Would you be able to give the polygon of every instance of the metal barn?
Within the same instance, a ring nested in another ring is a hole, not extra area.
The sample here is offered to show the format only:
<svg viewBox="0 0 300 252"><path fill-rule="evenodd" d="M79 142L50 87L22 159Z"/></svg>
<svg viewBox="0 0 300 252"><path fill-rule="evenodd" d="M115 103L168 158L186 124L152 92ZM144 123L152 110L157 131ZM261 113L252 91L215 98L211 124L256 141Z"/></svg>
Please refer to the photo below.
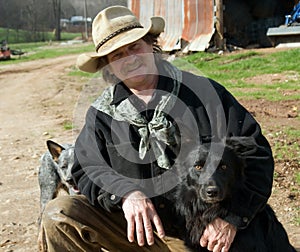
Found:
<svg viewBox="0 0 300 252"><path fill-rule="evenodd" d="M145 0L128 0L128 8L131 9L140 20L142 24L147 25L147 24L152 16L160 16L164 18L166 23L165 32L161 35L161 39L160 43L164 51L182 50L183 52L194 51L203 51L208 48L211 39L215 31L214 25L215 13L214 1L202 0L157 0L153 1Z"/></svg>

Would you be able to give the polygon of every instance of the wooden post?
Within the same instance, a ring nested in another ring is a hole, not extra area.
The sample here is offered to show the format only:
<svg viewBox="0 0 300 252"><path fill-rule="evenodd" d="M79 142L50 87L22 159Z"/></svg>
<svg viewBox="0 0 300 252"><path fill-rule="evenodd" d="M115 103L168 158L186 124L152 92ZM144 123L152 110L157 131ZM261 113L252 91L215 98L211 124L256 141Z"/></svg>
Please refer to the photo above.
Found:
<svg viewBox="0 0 300 252"><path fill-rule="evenodd" d="M59 0L52 0L54 13L56 23L55 34L56 40L59 41L61 40L61 30L60 26L61 10L61 1Z"/></svg>
<svg viewBox="0 0 300 252"><path fill-rule="evenodd" d="M85 25L85 40L88 41L88 34L87 19L87 4L86 0L84 2L84 11Z"/></svg>
<svg viewBox="0 0 300 252"><path fill-rule="evenodd" d="M217 48L221 49L225 49L224 36L223 16L223 0L215 0L216 8L216 44Z"/></svg>

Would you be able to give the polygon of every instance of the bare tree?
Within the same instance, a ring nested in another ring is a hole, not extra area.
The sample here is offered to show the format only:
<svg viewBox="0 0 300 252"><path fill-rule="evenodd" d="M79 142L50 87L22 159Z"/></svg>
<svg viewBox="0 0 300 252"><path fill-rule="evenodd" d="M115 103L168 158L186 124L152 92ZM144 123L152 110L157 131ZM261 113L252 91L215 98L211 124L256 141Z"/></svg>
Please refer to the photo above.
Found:
<svg viewBox="0 0 300 252"><path fill-rule="evenodd" d="M61 1L59 0L52 0L53 8L54 17L55 21L55 34L56 40L60 41L61 39L61 30L60 26L61 12Z"/></svg>

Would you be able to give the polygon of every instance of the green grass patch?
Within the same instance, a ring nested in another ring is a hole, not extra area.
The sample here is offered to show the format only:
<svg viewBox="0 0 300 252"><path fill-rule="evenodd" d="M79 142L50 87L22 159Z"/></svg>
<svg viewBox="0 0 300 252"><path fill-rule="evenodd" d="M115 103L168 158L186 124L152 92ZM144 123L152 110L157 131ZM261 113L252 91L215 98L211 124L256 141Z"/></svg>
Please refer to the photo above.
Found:
<svg viewBox="0 0 300 252"><path fill-rule="evenodd" d="M101 76L101 72L94 73L90 73L81 71L77 68L74 66L68 74L70 76L82 77L91 78L95 78L99 77L100 74Z"/></svg>
<svg viewBox="0 0 300 252"><path fill-rule="evenodd" d="M65 130L69 130L73 129L73 125L72 121L64 121L63 123L63 127Z"/></svg>
<svg viewBox="0 0 300 252"><path fill-rule="evenodd" d="M278 160L293 160L299 163L300 164L299 158L300 154L300 141L299 143L300 135L300 129L296 129L291 127L287 127L273 134L273 146L274 158Z"/></svg>
<svg viewBox="0 0 300 252"><path fill-rule="evenodd" d="M55 34L52 32L34 32L26 30L18 30L14 29L0 28L0 36L1 40L4 39L10 44L19 43L24 43L32 41L54 41L55 39ZM78 37L82 37L82 33L72 33L62 32L61 35L61 40L63 41L68 40L72 40Z"/></svg>
<svg viewBox="0 0 300 252"><path fill-rule="evenodd" d="M53 58L69 54L78 54L86 52L90 52L91 50L90 51L91 46L88 44L83 44L79 46L77 45L69 46L71 45L66 45L62 47L50 46L47 47L49 48L42 48L44 47L37 48L37 49L34 54L26 56L24 57L28 57L31 60L47 58Z"/></svg>
<svg viewBox="0 0 300 252"><path fill-rule="evenodd" d="M221 55L201 52L189 55L175 60L174 63L181 69L194 72L213 79L222 84L236 96L240 98L251 99L264 99L274 101L300 99L300 80L300 64L298 63L300 54L300 48L269 53L253 51L244 51ZM283 77L270 83L269 75L281 74ZM263 78L260 84L252 79L258 76L265 78L265 84ZM294 75L293 79L288 78L289 75ZM290 91L287 96L285 89ZM299 92L291 92L294 90Z"/></svg>
<svg viewBox="0 0 300 252"><path fill-rule="evenodd" d="M22 62L40 59L53 58L65 55L72 54L78 54L90 52L94 52L94 47L91 43L69 44L66 43L62 45L61 43L55 42L39 42L37 43L31 43L13 44L8 46L12 49L21 50L26 53L20 57L16 56L9 60L4 61L0 61L0 66L2 65Z"/></svg>
<svg viewBox="0 0 300 252"><path fill-rule="evenodd" d="M300 185L300 172L297 172L295 176L295 179L296 183Z"/></svg>

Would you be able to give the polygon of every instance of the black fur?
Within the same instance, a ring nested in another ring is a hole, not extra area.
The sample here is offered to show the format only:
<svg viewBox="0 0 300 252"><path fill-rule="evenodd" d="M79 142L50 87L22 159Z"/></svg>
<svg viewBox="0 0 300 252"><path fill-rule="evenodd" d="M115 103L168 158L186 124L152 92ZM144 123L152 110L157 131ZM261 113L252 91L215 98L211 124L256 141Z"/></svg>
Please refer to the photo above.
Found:
<svg viewBox="0 0 300 252"><path fill-rule="evenodd" d="M256 145L252 138L238 137L233 137L224 144L221 143L209 145L202 145L196 149L188 153L184 161L179 163L178 170L180 181L175 193L176 207L178 212L185 217L187 231L185 240L188 247L195 249L195 251L209 251L205 248L202 248L199 242L202 234L207 224L218 217L223 218L228 215L227 209L230 204L232 191L243 186L244 180L243 170L245 166L243 156L255 152ZM268 204L250 223L246 229L238 230L235 239L230 248L230 252L251 252L255 251L266 252L289 252L296 251L290 244L286 232L281 224L276 217L271 207Z"/></svg>

